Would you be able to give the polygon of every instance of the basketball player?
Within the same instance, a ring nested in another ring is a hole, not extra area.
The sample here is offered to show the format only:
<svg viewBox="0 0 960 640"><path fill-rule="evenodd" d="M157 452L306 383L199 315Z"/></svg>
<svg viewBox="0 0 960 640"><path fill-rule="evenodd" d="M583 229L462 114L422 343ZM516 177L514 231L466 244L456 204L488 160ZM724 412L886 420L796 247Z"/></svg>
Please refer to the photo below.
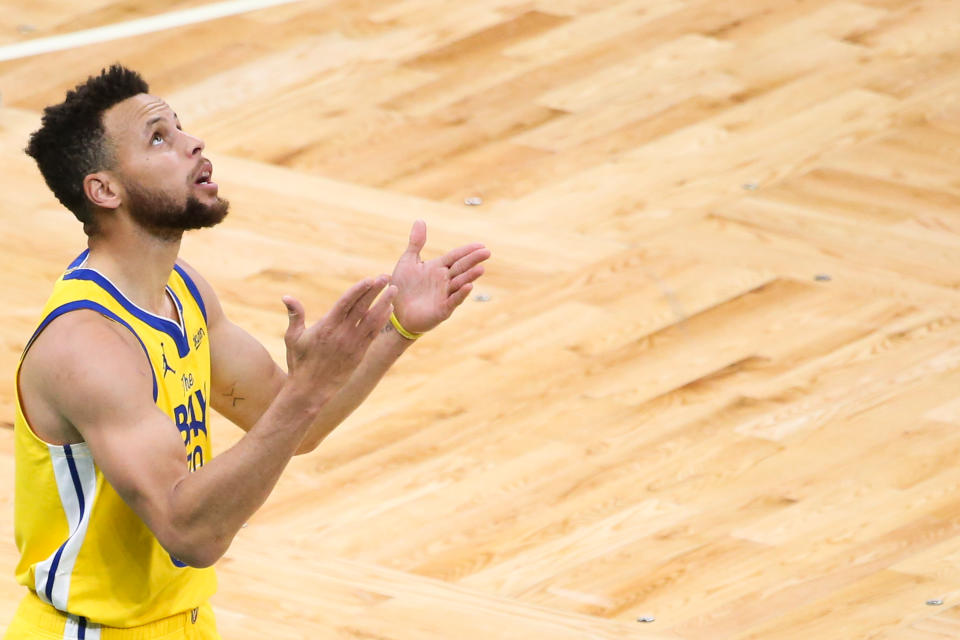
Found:
<svg viewBox="0 0 960 640"><path fill-rule="evenodd" d="M264 502L291 456L313 450L369 393L393 363L419 335L444 321L467 296L491 253L480 244L466 245L428 263L418 259L427 237L424 222L415 222L408 246L391 275L368 278L351 287L323 318L308 328L302 303L287 296L286 373L274 363L262 345L227 318L212 287L178 256L183 230L217 225L227 213L201 140L185 132L171 107L150 93L138 73L116 65L71 90L63 103L48 107L27 148L54 194L83 223L89 246L60 277L17 369L15 531L20 556L16 579L29 589L5 635L8 640L27 638L124 639L219 638L208 600L217 588L213 565L225 552L239 529ZM248 433L234 446L212 460L208 428L208 408L212 406Z"/></svg>

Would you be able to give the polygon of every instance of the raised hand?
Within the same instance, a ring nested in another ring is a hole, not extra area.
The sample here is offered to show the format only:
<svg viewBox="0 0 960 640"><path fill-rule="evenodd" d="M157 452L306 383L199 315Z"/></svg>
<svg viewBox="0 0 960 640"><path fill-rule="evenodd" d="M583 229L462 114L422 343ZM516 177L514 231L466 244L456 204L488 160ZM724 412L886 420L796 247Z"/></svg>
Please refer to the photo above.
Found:
<svg viewBox="0 0 960 640"><path fill-rule="evenodd" d="M373 340L388 321L398 287L388 286L389 276L382 275L375 279L366 279L352 286L323 318L308 328L305 327L305 312L301 302L289 296L282 298L289 315L289 326L285 336L289 379L301 380L306 388L324 387L330 392L335 392L344 385L358 366ZM386 288L381 298L376 297Z"/></svg>
<svg viewBox="0 0 960 640"><path fill-rule="evenodd" d="M394 305L397 318L404 328L413 333L423 333L433 328L448 318L459 305L466 299L473 287L473 283L485 272L482 263L491 256L491 252L480 243L466 245L452 250L440 258L424 262L420 259L420 253L426 242L426 223L419 219L413 225L408 246L396 265L391 281L399 290Z"/></svg>

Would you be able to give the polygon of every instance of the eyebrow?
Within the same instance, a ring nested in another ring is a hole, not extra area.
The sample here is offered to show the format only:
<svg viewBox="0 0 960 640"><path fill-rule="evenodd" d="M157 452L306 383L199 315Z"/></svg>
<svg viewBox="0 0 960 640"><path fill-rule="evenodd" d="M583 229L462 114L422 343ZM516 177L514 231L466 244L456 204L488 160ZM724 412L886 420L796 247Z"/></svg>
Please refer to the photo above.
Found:
<svg viewBox="0 0 960 640"><path fill-rule="evenodd" d="M164 120L166 116L155 116L147 121L145 124L144 129L149 129L155 124ZM173 115L173 120L179 124L179 118L175 112Z"/></svg>

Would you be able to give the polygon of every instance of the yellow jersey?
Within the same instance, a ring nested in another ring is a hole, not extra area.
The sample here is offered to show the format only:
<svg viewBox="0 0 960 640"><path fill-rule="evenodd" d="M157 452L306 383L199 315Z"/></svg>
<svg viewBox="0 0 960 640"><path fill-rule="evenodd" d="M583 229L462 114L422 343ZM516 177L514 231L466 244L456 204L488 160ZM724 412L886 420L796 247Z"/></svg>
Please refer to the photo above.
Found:
<svg viewBox="0 0 960 640"><path fill-rule="evenodd" d="M104 477L85 442L57 446L41 440L31 428L20 403L18 365L15 424L15 537L20 556L16 571L17 581L34 591L39 598L62 612L96 624L124 628L146 624L203 605L217 589L214 568L197 569L181 563L163 548L144 522L131 510ZM212 456L206 421L210 388L210 356L204 303L194 282L178 264L171 273L166 290L179 313L179 322L155 315L133 304L107 277L85 266L88 250L75 260L57 282L33 336L24 350L24 355L38 335L54 318L79 309L93 310L128 329L138 340L153 370L153 401L171 418L170 429L178 429L185 445L185 466L193 472ZM96 375L95 363L91 363L91 375Z"/></svg>

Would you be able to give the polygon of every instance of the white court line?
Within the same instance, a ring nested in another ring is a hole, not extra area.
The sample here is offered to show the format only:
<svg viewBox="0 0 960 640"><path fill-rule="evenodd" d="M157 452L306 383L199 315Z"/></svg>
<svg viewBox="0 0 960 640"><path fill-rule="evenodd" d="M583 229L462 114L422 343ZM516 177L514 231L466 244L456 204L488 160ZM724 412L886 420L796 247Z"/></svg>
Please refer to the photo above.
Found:
<svg viewBox="0 0 960 640"><path fill-rule="evenodd" d="M0 46L0 61L16 59L134 36L206 21L274 6L293 3L301 0L229 0L222 2L198 7L76 32L44 38L40 38L10 45Z"/></svg>

